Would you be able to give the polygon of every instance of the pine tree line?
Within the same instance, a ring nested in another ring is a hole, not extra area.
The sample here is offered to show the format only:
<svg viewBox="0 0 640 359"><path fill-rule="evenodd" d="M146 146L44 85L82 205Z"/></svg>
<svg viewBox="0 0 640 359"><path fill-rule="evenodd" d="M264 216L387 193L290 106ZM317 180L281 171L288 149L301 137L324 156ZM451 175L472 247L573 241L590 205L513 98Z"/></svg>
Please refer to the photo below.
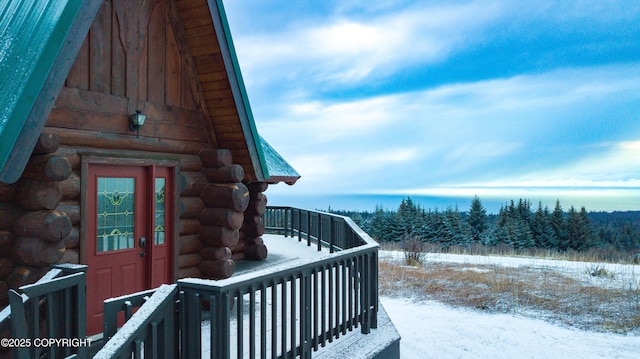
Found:
<svg viewBox="0 0 640 359"><path fill-rule="evenodd" d="M443 211L423 208L410 198L403 199L396 211L385 210L379 207L372 213L366 212L342 212L343 215L348 215L376 240L383 242L397 242L409 239L418 239L424 242L440 243L445 248L452 246L468 246L472 244L480 244L488 246L508 245L516 249L536 248L555 249L563 251L570 249L580 251L594 247L614 247L619 250L631 250L640 249L640 219L636 216L629 221L611 221L605 220L616 214L588 213L584 206L578 210L572 206L565 212L558 199L553 210L539 203L534 211L531 202L525 198L504 204L497 215L488 214L479 198L475 195L467 212L460 212L457 207L450 207ZM595 224L590 220L596 218Z"/></svg>

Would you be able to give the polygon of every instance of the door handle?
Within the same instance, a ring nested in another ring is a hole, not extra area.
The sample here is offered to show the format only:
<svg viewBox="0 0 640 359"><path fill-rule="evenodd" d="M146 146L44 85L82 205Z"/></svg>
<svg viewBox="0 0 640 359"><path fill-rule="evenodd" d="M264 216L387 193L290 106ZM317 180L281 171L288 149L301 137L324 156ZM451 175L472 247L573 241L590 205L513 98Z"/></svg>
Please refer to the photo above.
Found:
<svg viewBox="0 0 640 359"><path fill-rule="evenodd" d="M146 248L146 238L144 237L140 237L139 242L139 247L144 248Z"/></svg>

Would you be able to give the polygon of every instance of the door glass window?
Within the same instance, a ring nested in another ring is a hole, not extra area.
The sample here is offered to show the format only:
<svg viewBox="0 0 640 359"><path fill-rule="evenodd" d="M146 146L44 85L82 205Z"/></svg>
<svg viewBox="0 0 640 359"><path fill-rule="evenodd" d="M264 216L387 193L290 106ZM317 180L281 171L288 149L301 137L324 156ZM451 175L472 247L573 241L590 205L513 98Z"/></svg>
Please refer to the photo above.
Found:
<svg viewBox="0 0 640 359"><path fill-rule="evenodd" d="M97 252L102 252L134 248L134 232L135 178L120 178L98 177L97 200Z"/></svg>
<svg viewBox="0 0 640 359"><path fill-rule="evenodd" d="M155 214L154 237L154 245L165 244L165 192L166 182L165 178L155 178Z"/></svg>

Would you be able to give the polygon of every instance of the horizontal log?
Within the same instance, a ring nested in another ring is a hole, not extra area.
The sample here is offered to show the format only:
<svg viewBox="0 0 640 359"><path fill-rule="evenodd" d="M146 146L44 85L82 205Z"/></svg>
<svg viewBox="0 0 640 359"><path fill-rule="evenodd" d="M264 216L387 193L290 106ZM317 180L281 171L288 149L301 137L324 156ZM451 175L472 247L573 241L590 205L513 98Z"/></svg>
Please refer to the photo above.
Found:
<svg viewBox="0 0 640 359"><path fill-rule="evenodd" d="M255 245L263 245L264 243L261 237L256 237L252 238L245 238L238 241L235 246L231 247L230 248L233 254L234 253L244 252L246 247L248 246Z"/></svg>
<svg viewBox="0 0 640 359"><path fill-rule="evenodd" d="M231 247L235 246L239 239L239 234L237 230L233 230L226 227L220 226L202 226L199 233L199 237L201 241L205 246L226 247Z"/></svg>
<svg viewBox="0 0 640 359"><path fill-rule="evenodd" d="M262 193L258 193L256 196L251 198L249 202L248 206L245 212L245 216L249 215L252 216L262 216L266 212L267 202L267 196Z"/></svg>
<svg viewBox="0 0 640 359"><path fill-rule="evenodd" d="M179 255L178 258L178 264L179 268L184 268L197 266L202 263L202 258L199 253L195 253L193 254L189 254Z"/></svg>
<svg viewBox="0 0 640 359"><path fill-rule="evenodd" d="M179 254L186 254L199 253L204 246L202 242L200 241L199 237L196 233L195 235L180 236L178 240L179 246Z"/></svg>
<svg viewBox="0 0 640 359"><path fill-rule="evenodd" d="M13 233L18 237L36 237L48 242L57 242L68 236L71 233L72 225L70 218L64 213L56 211L42 210L44 211L27 212L16 220L12 228Z"/></svg>
<svg viewBox="0 0 640 359"><path fill-rule="evenodd" d="M53 153L57 151L60 145L60 141L58 135L48 132L42 132L37 141L33 151L32 150L32 155L38 155L49 154Z"/></svg>
<svg viewBox="0 0 640 359"><path fill-rule="evenodd" d="M220 280L218 279L225 279L231 277L235 271L235 262L231 260L227 259L228 260L210 261L204 261L199 264L198 268L204 278Z"/></svg>
<svg viewBox="0 0 640 359"><path fill-rule="evenodd" d="M39 155L31 157L22 175L23 178L45 181L61 181L67 179L71 173L72 169L71 165L65 157L58 155Z"/></svg>
<svg viewBox="0 0 640 359"><path fill-rule="evenodd" d="M249 245L245 248L243 252L246 256L247 259L252 260L258 261L266 259L268 255L268 251L266 246L263 244L255 244L253 245Z"/></svg>
<svg viewBox="0 0 640 359"><path fill-rule="evenodd" d="M9 288L16 290L20 287L27 284L31 284L35 282L47 273L49 269L48 267L30 266L16 266L12 273L7 277L6 282Z"/></svg>
<svg viewBox="0 0 640 359"><path fill-rule="evenodd" d="M13 245L14 241L14 237L13 233L7 230L0 230L0 253L9 253Z"/></svg>
<svg viewBox="0 0 640 359"><path fill-rule="evenodd" d="M235 262L239 262L245 260L247 260L247 256L242 252L238 252L240 253L233 253L230 259L234 261Z"/></svg>
<svg viewBox="0 0 640 359"><path fill-rule="evenodd" d="M247 208L249 201L249 192L246 186L240 183L234 184L208 184L202 192L201 197L207 207L224 208L228 208L238 212L242 212Z"/></svg>
<svg viewBox="0 0 640 359"><path fill-rule="evenodd" d="M228 165L218 168L203 168L201 171L208 181L212 183L237 183L242 181L244 177L244 170L241 165L235 164Z"/></svg>
<svg viewBox="0 0 640 359"><path fill-rule="evenodd" d="M4 280L6 278L12 273L15 268L15 265L13 261L9 258L4 257L0 257L0 280Z"/></svg>
<svg viewBox="0 0 640 359"><path fill-rule="evenodd" d="M181 191L181 195L186 197L189 196L199 196L200 194L207 184L207 178L200 172L181 172L179 178Z"/></svg>
<svg viewBox="0 0 640 359"><path fill-rule="evenodd" d="M204 149L199 152L199 157L201 161L203 167L208 168L218 168L229 165L233 164L232 155L230 150L226 149Z"/></svg>
<svg viewBox="0 0 640 359"><path fill-rule="evenodd" d="M15 219L21 215L21 211L12 204L10 203L6 203L0 202L0 229L5 229L11 227L15 221Z"/></svg>
<svg viewBox="0 0 640 359"><path fill-rule="evenodd" d="M209 246L211 247L206 247L201 250L200 254L203 260L216 261L226 259L230 259L232 254L231 250L227 247L217 247Z"/></svg>
<svg viewBox="0 0 640 359"><path fill-rule="evenodd" d="M209 225L222 226L226 227L230 229L237 230L241 227L244 220L244 216L241 212L237 212L230 209L220 208L206 208L199 217L200 221L203 225Z"/></svg>
<svg viewBox="0 0 640 359"><path fill-rule="evenodd" d="M59 186L61 191L62 199L64 200L79 199L81 190L81 183L79 175L75 172L72 172L69 177L65 180L59 182Z"/></svg>
<svg viewBox="0 0 640 359"><path fill-rule="evenodd" d="M179 221L180 225L180 229L179 234L184 236L185 235L197 234L199 232L201 225L200 226L200 221L197 219L182 219Z"/></svg>
<svg viewBox="0 0 640 359"><path fill-rule="evenodd" d="M55 209L61 201L62 195L58 182L52 182L33 180L21 180L16 191L16 195L14 201L21 209L28 210Z"/></svg>
<svg viewBox="0 0 640 359"><path fill-rule="evenodd" d="M48 266L57 262L61 259L66 250L62 241L60 241L55 243L47 242L39 238L31 237L20 237L15 239L15 242L12 251L12 258L16 263L31 266Z"/></svg>
<svg viewBox="0 0 640 359"><path fill-rule="evenodd" d="M265 192L268 188L268 183L262 182L253 182L246 184L251 194L252 199L253 198L259 193Z"/></svg>
<svg viewBox="0 0 640 359"><path fill-rule="evenodd" d="M257 237L262 236L265 232L265 225L260 217L253 217L255 216L249 217L245 216L244 222L240 230L248 237Z"/></svg>
<svg viewBox="0 0 640 359"><path fill-rule="evenodd" d="M75 264L79 264L79 251L76 249L67 249L62 257L57 263L59 264L68 263Z"/></svg>
<svg viewBox="0 0 640 359"><path fill-rule="evenodd" d="M73 227L69 235L62 240L64 244L66 249L76 248L79 246L80 238L80 231L78 227Z"/></svg>
<svg viewBox="0 0 640 359"><path fill-rule="evenodd" d="M10 202L13 200L15 193L15 186L14 184L10 184L0 183L0 202Z"/></svg>
<svg viewBox="0 0 640 359"><path fill-rule="evenodd" d="M264 244L262 237L258 237L252 236L251 237L244 235L245 234L241 232L239 241L241 242L245 242L245 244Z"/></svg>
<svg viewBox="0 0 640 359"><path fill-rule="evenodd" d="M187 278L199 278L203 277L198 267L188 267L186 268L180 268L178 271L178 279Z"/></svg>
<svg viewBox="0 0 640 359"><path fill-rule="evenodd" d="M179 202L180 212L180 218L186 219L191 218L196 218L202 213L205 208L203 201L198 197L181 197Z"/></svg>
<svg viewBox="0 0 640 359"><path fill-rule="evenodd" d="M202 168L202 163L200 159L197 155L184 155L184 154L180 156L180 170L187 172L199 172Z"/></svg>
<svg viewBox="0 0 640 359"><path fill-rule="evenodd" d="M54 210L66 214L70 218L72 225L77 225L80 223L80 219L81 214L80 209L80 203L72 201L66 202L66 201L60 203Z"/></svg>
<svg viewBox="0 0 640 359"><path fill-rule="evenodd" d="M87 147L109 149L112 153L114 149L155 152L164 153L189 154L194 155L198 153L203 145L209 145L204 142L188 141L149 137L142 137L132 142L132 135L126 134L116 135L99 131L83 130L64 128L48 127L49 130L57 134L60 138L61 144L66 146Z"/></svg>

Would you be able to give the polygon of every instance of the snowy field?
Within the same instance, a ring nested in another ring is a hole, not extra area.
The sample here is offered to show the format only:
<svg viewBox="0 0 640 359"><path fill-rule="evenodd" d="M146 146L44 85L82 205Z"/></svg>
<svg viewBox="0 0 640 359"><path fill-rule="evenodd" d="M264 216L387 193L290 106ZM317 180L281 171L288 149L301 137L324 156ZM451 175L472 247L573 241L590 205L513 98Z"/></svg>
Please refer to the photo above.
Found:
<svg viewBox="0 0 640 359"><path fill-rule="evenodd" d="M598 358L640 358L640 336L593 332L564 327L541 320L516 315L483 313L463 308L455 308L433 301L413 301L409 299L382 297L381 301L402 337L401 344L401 358L406 359L443 358L558 358L564 359L577 358L581 359ZM525 266L539 268L552 268L589 283L607 286L640 286L640 266L575 262L529 258L478 256L446 254L429 254L426 261L500 265L511 267ZM589 271L593 268L602 266L612 275L610 279L590 276ZM401 260L402 252L380 252L381 260Z"/></svg>

